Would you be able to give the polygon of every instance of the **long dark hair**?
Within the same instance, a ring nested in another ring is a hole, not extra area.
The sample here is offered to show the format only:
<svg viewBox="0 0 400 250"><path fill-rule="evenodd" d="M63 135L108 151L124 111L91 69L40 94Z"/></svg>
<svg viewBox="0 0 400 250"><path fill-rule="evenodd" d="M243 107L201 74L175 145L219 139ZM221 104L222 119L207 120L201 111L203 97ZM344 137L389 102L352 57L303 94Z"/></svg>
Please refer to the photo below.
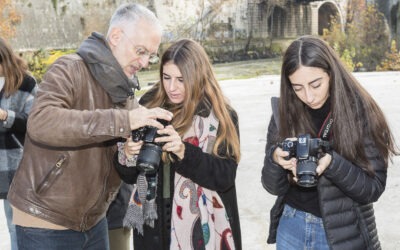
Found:
<svg viewBox="0 0 400 250"><path fill-rule="evenodd" d="M293 89L289 77L301 66L321 68L330 76L330 85L329 87L331 107L333 121L333 136L334 148L338 153L367 171L373 175L373 170L369 163L364 149L365 143L364 139L368 138L372 139L381 156L384 158L386 167L391 154L397 154L394 139L383 113L371 96L360 84L355 78L344 66L335 52L327 43L320 39L312 36L304 36L294 41L288 48L285 53L283 60L281 74L280 105L280 135L281 139L291 137L295 137L303 133L309 133L313 134L314 128L309 113L306 109L306 105L297 97Z"/></svg>
<svg viewBox="0 0 400 250"><path fill-rule="evenodd" d="M21 85L25 75L28 74L28 69L27 65L23 59L16 55L13 51L11 47L4 39L0 37L0 64L3 70L3 74L5 78L5 83L3 88L4 90L4 95L8 97L9 96L18 90Z"/></svg>

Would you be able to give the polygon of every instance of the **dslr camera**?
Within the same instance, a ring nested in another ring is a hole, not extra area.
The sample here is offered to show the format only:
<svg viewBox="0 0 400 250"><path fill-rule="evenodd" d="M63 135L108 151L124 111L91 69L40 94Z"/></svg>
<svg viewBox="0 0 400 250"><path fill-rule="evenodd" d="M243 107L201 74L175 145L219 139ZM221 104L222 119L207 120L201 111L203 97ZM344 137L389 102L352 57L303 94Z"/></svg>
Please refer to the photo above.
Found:
<svg viewBox="0 0 400 250"><path fill-rule="evenodd" d="M294 156L297 160L297 168L296 172L298 180L297 185L304 187L312 187L317 185L317 175L316 171L318 159L320 158L322 153L327 153L330 149L330 142L323 140L319 138L311 138L309 134L306 134L298 136L297 141L288 140L284 140L280 145L283 150L289 152L289 155L284 159L288 160Z"/></svg>
<svg viewBox="0 0 400 250"><path fill-rule="evenodd" d="M163 136L158 134L157 133L158 128L150 126L145 126L132 131L132 139L135 143L141 140L144 142L141 148L137 158L136 165L140 170L150 174L155 173L158 169L160 163L162 152L162 148L165 143L160 143L153 141L157 138ZM162 125L166 126L170 123L167 120L157 119Z"/></svg>

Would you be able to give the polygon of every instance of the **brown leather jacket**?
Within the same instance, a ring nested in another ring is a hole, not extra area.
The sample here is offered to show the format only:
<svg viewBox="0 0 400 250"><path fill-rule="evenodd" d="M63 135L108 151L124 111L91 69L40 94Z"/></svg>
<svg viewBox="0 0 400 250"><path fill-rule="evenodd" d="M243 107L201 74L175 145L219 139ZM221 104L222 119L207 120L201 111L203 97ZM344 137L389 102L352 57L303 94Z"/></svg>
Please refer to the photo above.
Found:
<svg viewBox="0 0 400 250"><path fill-rule="evenodd" d="M113 155L116 149L114 139L122 137L128 137L130 133L128 110L116 108L106 91L94 80L82 59L77 55L68 55L55 62L45 75L39 87L38 94L28 120L28 125L23 158L15 176L9 192L8 198L13 206L24 212L52 223L78 231L86 231L95 225L98 221L104 217L109 205L118 191L121 181L112 164Z"/></svg>

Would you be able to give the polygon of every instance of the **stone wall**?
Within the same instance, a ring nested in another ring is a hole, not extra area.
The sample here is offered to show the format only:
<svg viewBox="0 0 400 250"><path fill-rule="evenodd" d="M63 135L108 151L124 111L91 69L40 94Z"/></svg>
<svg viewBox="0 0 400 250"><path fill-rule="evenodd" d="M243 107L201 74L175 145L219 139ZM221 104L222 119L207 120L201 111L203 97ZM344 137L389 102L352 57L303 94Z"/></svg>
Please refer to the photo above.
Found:
<svg viewBox="0 0 400 250"><path fill-rule="evenodd" d="M116 0L15 0L16 8L22 17L22 22L16 27L16 36L11 41L16 50L30 50L60 48L76 48L93 30L105 33L109 19L116 8L121 4L130 1ZM181 37L192 37L200 39L209 35L203 32L209 29L211 23L229 24L238 31L246 33L246 10L247 0L202 1L194 0L157 0L151 1L141 0L135 1L152 9L165 26L165 40L172 40ZM218 31L217 36L221 36L224 32Z"/></svg>
<svg viewBox="0 0 400 250"><path fill-rule="evenodd" d="M96 30L101 32L105 32L105 28L112 12L121 1L115 0L47 0L15 0L16 8L22 17L22 21L17 27L17 32L15 37L12 41L13 47L19 50L29 50L59 48L76 48L84 38L88 36L92 30Z"/></svg>
<svg viewBox="0 0 400 250"><path fill-rule="evenodd" d="M152 9L164 25L165 31L163 40L165 44L183 37L189 37L201 41L205 45L207 50L213 53L220 53L234 54L243 50L258 53L264 53L271 44L273 39L292 39L304 34L318 34L318 9L321 4L331 2L343 10L348 0L332 0L312 1L308 3L301 3L289 2L284 8L278 9L271 18L267 17L266 10L267 0L138 0L138 2ZM15 49L21 51L31 51L40 49L77 48L84 39L94 30L105 34L109 19L115 9L121 4L130 1L124 0L15 0L14 2L23 19L16 29L16 37L11 41ZM251 39L248 38L251 33Z"/></svg>

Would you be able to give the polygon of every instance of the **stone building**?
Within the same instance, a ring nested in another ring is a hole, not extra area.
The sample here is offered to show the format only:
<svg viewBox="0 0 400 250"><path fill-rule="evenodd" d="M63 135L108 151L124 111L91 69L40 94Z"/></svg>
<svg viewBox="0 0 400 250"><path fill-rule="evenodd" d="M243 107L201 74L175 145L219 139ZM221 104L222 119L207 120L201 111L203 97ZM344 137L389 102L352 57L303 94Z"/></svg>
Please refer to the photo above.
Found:
<svg viewBox="0 0 400 250"><path fill-rule="evenodd" d="M322 30L328 27L331 16L337 16L342 24L345 19L347 0L323 0L319 1L307 0L282 0L280 5L272 9L270 0L139 0L136 1L152 9L164 24L165 28L164 42L168 43L181 37L190 37L202 42L209 51L219 52L236 51L247 51L252 48L261 49L270 46L271 40L284 39L292 39L298 36L308 34L322 34ZM93 31L106 32L107 23L112 13L118 5L129 1L119 0L54 0L50 1L34 0L15 0L16 9L20 12L22 19L16 30L16 37L12 39L13 47L20 50L31 50L61 48L75 48Z"/></svg>
<svg viewBox="0 0 400 250"><path fill-rule="evenodd" d="M328 28L331 17L336 15L342 24L345 20L345 10L347 1L330 0L318 1L298 1L294 0L290 1L286 1L286 3L283 7L277 6L268 14L268 1L256 0L248 0L248 12L258 12L258 14L253 16L257 19L253 21L260 25L256 28L258 33L262 37L267 37L271 36L275 38L292 38L301 35L311 34L316 35L321 35L324 28Z"/></svg>

